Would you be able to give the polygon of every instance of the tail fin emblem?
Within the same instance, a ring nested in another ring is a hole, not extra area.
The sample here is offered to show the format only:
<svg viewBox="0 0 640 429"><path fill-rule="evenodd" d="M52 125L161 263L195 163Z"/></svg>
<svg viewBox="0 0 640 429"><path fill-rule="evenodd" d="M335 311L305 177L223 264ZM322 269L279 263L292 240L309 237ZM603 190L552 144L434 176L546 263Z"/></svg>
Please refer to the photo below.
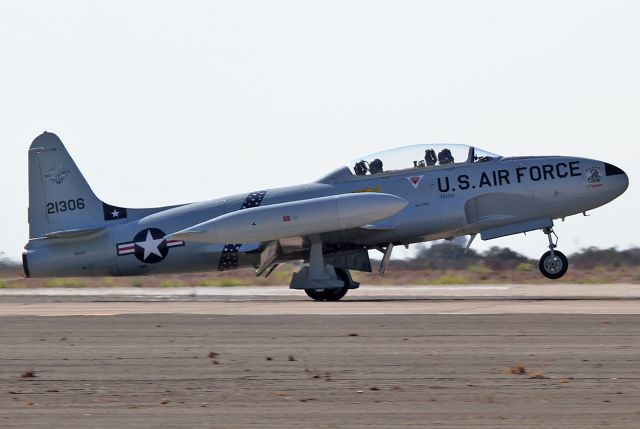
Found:
<svg viewBox="0 0 640 429"><path fill-rule="evenodd" d="M61 165L56 168L50 168L49 172L45 176L45 178L59 185L63 182L66 177L70 174L70 170Z"/></svg>

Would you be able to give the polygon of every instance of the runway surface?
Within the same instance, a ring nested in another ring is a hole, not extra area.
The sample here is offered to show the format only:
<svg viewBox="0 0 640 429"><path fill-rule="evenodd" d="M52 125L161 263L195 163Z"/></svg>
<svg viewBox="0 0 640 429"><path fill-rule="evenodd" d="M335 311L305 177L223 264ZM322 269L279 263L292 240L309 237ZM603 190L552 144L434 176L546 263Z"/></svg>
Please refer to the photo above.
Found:
<svg viewBox="0 0 640 429"><path fill-rule="evenodd" d="M640 314L640 285L619 284L612 285L510 285L440 286L366 286L352 291L340 302L318 303L307 298L303 291L290 290L286 287L241 287L223 288L209 287L144 289L140 288L0 289L0 314L46 316L145 314L270 315L351 315L400 314Z"/></svg>
<svg viewBox="0 0 640 429"><path fill-rule="evenodd" d="M640 287L636 285L544 286L408 287L364 287L340 303L315 303L283 288L209 288L202 293L167 290L72 295L64 291L23 295L0 292L0 383L0 427L87 427L282 428L344 427L533 428L637 428L640 415Z"/></svg>

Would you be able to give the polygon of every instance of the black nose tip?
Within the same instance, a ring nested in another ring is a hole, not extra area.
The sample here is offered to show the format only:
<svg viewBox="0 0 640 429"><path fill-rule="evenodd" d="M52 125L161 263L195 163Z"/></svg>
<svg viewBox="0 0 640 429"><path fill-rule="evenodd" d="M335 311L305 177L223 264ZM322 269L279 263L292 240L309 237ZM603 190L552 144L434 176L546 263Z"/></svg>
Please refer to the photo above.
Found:
<svg viewBox="0 0 640 429"><path fill-rule="evenodd" d="M611 164L605 163L605 172L606 176L623 175L625 175L625 172L621 169Z"/></svg>

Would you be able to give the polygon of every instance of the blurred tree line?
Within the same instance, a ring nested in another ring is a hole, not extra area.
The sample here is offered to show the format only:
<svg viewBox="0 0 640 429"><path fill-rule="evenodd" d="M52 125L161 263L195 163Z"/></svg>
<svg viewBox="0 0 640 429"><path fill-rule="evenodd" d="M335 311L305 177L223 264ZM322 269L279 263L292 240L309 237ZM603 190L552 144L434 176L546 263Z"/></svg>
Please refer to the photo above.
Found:
<svg viewBox="0 0 640 429"><path fill-rule="evenodd" d="M526 266L527 263L536 268L538 263L538 259L530 259L523 255L508 248L495 246L481 253L471 249L465 250L463 246L452 242L438 242L429 246L422 247L417 253L414 258L403 260L394 261L394 266L401 267L411 270L434 269L467 269L471 267L482 266L492 270L509 269ZM640 248L636 248L620 251L614 248L604 249L590 247L568 256L571 266L579 268L592 268L597 266L614 267L635 267L640 266Z"/></svg>
<svg viewBox="0 0 640 429"><path fill-rule="evenodd" d="M16 263L8 258L4 252L0 252L0 267L10 266L14 266L17 264Z"/></svg>
<svg viewBox="0 0 640 429"><path fill-rule="evenodd" d="M472 269L480 267L492 270L504 270L518 268L528 270L527 265L531 269L537 268L538 260L529 258L508 248L495 246L481 253L471 249L466 250L459 244L447 241L434 243L430 246L422 246L417 253L414 258L394 261L393 266L410 270L439 269ZM590 247L568 256L572 267L586 269L599 266L606 267L640 267L640 248L636 248L620 251L614 248L602 249L595 247ZM0 251L0 271L15 270L21 270L21 263L6 257L5 253Z"/></svg>
<svg viewBox="0 0 640 429"><path fill-rule="evenodd" d="M8 273L12 275L18 270L19 270L20 266L17 262L7 257L4 252L0 252L0 273L4 275Z"/></svg>

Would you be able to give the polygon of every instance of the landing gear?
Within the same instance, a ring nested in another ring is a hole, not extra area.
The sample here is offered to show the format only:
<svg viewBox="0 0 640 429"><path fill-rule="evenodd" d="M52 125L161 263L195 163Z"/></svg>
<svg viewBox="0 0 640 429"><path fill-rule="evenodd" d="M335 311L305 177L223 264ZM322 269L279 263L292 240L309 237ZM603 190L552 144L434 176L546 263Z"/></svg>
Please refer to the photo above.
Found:
<svg viewBox="0 0 640 429"><path fill-rule="evenodd" d="M353 281L348 270L339 268L334 268L334 269L339 281L343 281L343 285L341 288L319 289L305 289L305 293L311 298L317 301L337 301L343 298L350 289L358 288L359 283Z"/></svg>
<svg viewBox="0 0 640 429"><path fill-rule="evenodd" d="M359 283L353 281L347 269L337 268L331 265L325 265L321 239L316 236L310 236L309 264L301 269L299 272L293 274L290 286L291 289L302 289L311 298L317 301L337 301L344 297L349 289L354 289L358 287Z"/></svg>
<svg viewBox="0 0 640 429"><path fill-rule="evenodd" d="M340 289L305 289L305 293L312 299L318 301L337 301L344 297L348 291L350 287L346 286Z"/></svg>
<svg viewBox="0 0 640 429"><path fill-rule="evenodd" d="M340 288L322 289L305 289L305 293L314 300L319 301L337 301L343 298L347 293L351 287L352 280L347 270L339 269L335 269L336 274L341 281L343 281L344 286Z"/></svg>
<svg viewBox="0 0 640 429"><path fill-rule="evenodd" d="M546 277L553 280L561 278L567 272L568 266L568 260L562 252L556 250L558 238L551 227L543 228L543 232L548 236L550 250L543 254L539 262L539 268L541 273ZM555 243L552 237L552 233L555 238Z"/></svg>
<svg viewBox="0 0 640 429"><path fill-rule="evenodd" d="M568 268L568 261L565 255L559 251L554 251L552 256L552 251L548 251L543 254L539 262L539 269L544 276L550 279L559 279L565 274Z"/></svg>

